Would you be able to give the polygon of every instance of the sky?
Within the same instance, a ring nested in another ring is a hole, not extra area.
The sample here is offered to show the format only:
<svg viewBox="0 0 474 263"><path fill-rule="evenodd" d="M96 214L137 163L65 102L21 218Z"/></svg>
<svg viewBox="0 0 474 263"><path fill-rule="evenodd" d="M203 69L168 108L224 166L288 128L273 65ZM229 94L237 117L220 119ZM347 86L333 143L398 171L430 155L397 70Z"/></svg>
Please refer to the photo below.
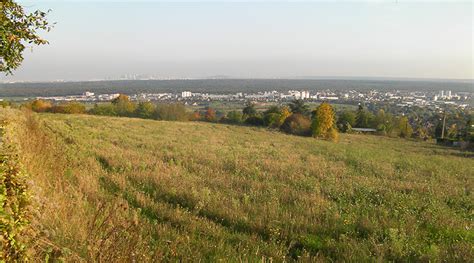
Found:
<svg viewBox="0 0 474 263"><path fill-rule="evenodd" d="M226 76L238 78L344 77L434 78L453 79L472 79L474 75L473 58L473 3L469 1L446 1L442 2L397 0L361 1L231 1L226 0L205 2L199 1L178 2L152 1L37 1L18 1L29 11L51 9L48 19L56 24L50 33L41 33L51 44L25 51L25 62L12 76L0 76L1 81L39 81L117 79L125 74L146 74L164 78L202 78L214 76Z"/></svg>

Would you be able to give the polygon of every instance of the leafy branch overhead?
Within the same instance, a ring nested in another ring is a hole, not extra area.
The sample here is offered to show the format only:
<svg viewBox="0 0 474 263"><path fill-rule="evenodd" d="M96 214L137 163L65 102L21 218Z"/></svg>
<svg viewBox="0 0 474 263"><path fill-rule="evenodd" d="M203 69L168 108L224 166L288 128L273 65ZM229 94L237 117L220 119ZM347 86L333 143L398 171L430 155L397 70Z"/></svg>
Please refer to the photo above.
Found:
<svg viewBox="0 0 474 263"><path fill-rule="evenodd" d="M25 12L24 8L12 0L3 0L0 4L0 72L5 72L9 74L20 66L23 60L23 51L30 45L43 45L48 43L48 41L39 36L38 31L43 30L49 32L52 27L49 23L46 18L48 12L37 10L31 13Z"/></svg>

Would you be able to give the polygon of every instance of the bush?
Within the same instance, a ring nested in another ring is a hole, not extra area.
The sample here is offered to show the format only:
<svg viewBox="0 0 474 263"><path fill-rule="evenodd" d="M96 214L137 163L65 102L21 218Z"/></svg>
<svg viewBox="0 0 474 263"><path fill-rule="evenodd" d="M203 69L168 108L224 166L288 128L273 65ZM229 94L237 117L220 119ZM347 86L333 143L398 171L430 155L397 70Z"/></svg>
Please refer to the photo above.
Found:
<svg viewBox="0 0 474 263"><path fill-rule="evenodd" d="M10 129L6 126L16 127L17 123L9 123L16 120L10 120L10 113L4 111L0 113L0 231L0 262L24 262L28 261L27 246L26 248L28 237L30 220L32 216L32 212L30 205L30 194L28 184L29 179L23 171L23 167L21 167L17 146L12 138L16 136L15 129Z"/></svg>
<svg viewBox="0 0 474 263"><path fill-rule="evenodd" d="M149 102L140 102L137 107L135 111L135 116L139 118L149 119L153 118L153 117L155 110L155 106L153 103Z"/></svg>
<svg viewBox="0 0 474 263"><path fill-rule="evenodd" d="M1 100L0 103L0 107L5 108L10 106L13 104L9 101Z"/></svg>
<svg viewBox="0 0 474 263"><path fill-rule="evenodd" d="M263 119L264 121L265 126L272 128L279 128L280 124L280 114L276 113L269 113L265 114Z"/></svg>
<svg viewBox="0 0 474 263"><path fill-rule="evenodd" d="M311 133L311 120L307 117L301 114L297 113L298 114L293 114L288 117L284 122L280 128L283 132L290 134L306 136L309 136Z"/></svg>
<svg viewBox="0 0 474 263"><path fill-rule="evenodd" d="M255 116L251 116L245 119L245 124L251 125L254 126L264 126L264 121L262 117L257 115Z"/></svg>
<svg viewBox="0 0 474 263"><path fill-rule="evenodd" d="M349 128L354 126L356 122L356 116L354 112L347 110L345 110L345 111L341 113L337 121L337 125L340 131L342 132L346 132L350 129Z"/></svg>
<svg viewBox="0 0 474 263"><path fill-rule="evenodd" d="M36 112L46 112L51 110L52 106L51 102L38 99L26 104L26 108Z"/></svg>
<svg viewBox="0 0 474 263"><path fill-rule="evenodd" d="M86 108L84 104L77 102L70 102L64 104L56 105L51 108L51 112L55 113L72 114L82 114L86 113Z"/></svg>
<svg viewBox="0 0 474 263"><path fill-rule="evenodd" d="M131 102L128 96L121 94L118 97L113 100L112 99L112 103L115 107L115 112L116 112L118 116L122 116L131 117L133 116L137 106L135 103Z"/></svg>
<svg viewBox="0 0 474 263"><path fill-rule="evenodd" d="M90 110L89 113L94 115L107 116L117 116L117 114L115 106L112 104L95 104L93 109Z"/></svg>
<svg viewBox="0 0 474 263"><path fill-rule="evenodd" d="M246 106L243 110L244 111L242 111L244 115L249 117L253 116L257 114L257 111L254 104L252 102L248 102Z"/></svg>
<svg viewBox="0 0 474 263"><path fill-rule="evenodd" d="M159 120L176 121L185 121L189 120L189 115L187 114L185 106L181 104L177 103L172 103L174 104L161 104L157 105L155 112L154 117Z"/></svg>
<svg viewBox="0 0 474 263"><path fill-rule="evenodd" d="M230 111L227 115L226 121L227 123L238 124L242 123L242 120L243 116L241 112L237 111Z"/></svg>

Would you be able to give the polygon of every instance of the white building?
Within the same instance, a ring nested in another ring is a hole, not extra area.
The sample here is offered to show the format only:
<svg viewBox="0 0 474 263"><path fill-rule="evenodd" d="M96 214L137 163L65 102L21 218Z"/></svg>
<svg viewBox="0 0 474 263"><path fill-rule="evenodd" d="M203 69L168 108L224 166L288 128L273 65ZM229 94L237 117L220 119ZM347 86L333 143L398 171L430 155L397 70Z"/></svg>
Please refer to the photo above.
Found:
<svg viewBox="0 0 474 263"><path fill-rule="evenodd" d="M301 91L301 99L308 99L310 98L310 94L309 91Z"/></svg>
<svg viewBox="0 0 474 263"><path fill-rule="evenodd" d="M184 98L191 97L192 95L193 94L189 91L184 91L181 93L181 97Z"/></svg>

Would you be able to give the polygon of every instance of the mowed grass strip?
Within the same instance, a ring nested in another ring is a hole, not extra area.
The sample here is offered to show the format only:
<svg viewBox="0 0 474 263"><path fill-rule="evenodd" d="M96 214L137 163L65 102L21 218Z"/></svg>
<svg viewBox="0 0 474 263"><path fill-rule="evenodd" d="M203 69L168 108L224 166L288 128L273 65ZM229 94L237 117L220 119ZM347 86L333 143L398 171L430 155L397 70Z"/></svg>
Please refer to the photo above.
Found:
<svg viewBox="0 0 474 263"><path fill-rule="evenodd" d="M339 143L287 135L259 128L190 122L171 122L109 117L41 114L39 118L41 131L47 135L61 154L62 178L41 178L52 181L43 186L62 180L70 191L77 191L72 203L87 207L80 215L86 219L94 216L94 202L113 199L125 203L138 214L140 238L137 250L147 260L199 259L210 260L225 259L257 261L262 259L289 260L303 259L327 261L338 260L366 260L370 258L393 260L472 261L474 239L473 228L473 182L474 160L471 155L429 143L373 136L353 135L342 135ZM86 260L88 248L80 245L66 227L56 222L62 218L49 218L50 225L60 230L56 233L57 242L69 245L76 244ZM84 231L78 226L76 232ZM81 239L87 240L86 233Z"/></svg>

